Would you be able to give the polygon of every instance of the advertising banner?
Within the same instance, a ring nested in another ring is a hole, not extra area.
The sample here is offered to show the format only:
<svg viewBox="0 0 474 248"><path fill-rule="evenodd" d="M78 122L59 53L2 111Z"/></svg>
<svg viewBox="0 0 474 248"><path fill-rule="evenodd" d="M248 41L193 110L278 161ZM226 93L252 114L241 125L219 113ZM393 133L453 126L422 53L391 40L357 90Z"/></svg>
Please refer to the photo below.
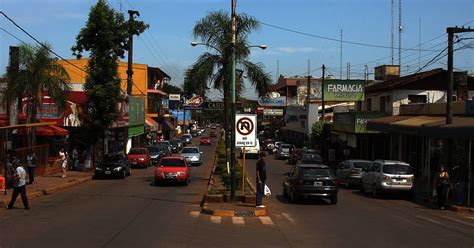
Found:
<svg viewBox="0 0 474 248"><path fill-rule="evenodd" d="M324 87L324 101L363 101L365 97L365 82L362 80L325 80Z"/></svg>
<svg viewBox="0 0 474 248"><path fill-rule="evenodd" d="M168 96L170 101L180 101L180 94L169 94Z"/></svg>
<svg viewBox="0 0 474 248"><path fill-rule="evenodd" d="M187 100L185 106L185 108L189 110L198 109L203 109L204 105L204 99L200 96L193 96L193 97Z"/></svg>
<svg viewBox="0 0 474 248"><path fill-rule="evenodd" d="M285 96L282 96L274 98L266 97L260 97L258 100L258 104L261 106L267 106L282 107L286 106L286 98Z"/></svg>
<svg viewBox="0 0 474 248"><path fill-rule="evenodd" d="M224 103L222 102L204 102L204 107L202 107L206 110L224 110Z"/></svg>

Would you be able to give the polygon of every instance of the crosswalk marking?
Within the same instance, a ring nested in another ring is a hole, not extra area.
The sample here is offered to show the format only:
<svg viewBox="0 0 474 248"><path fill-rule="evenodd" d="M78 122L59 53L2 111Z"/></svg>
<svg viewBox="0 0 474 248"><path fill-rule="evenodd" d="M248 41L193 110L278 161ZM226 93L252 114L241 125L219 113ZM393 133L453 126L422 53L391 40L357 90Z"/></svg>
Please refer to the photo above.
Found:
<svg viewBox="0 0 474 248"><path fill-rule="evenodd" d="M235 224L240 225L244 225L245 223L244 217L232 217L232 223Z"/></svg>
<svg viewBox="0 0 474 248"><path fill-rule="evenodd" d="M282 213L283 216L293 224L295 224L295 220L291 217L289 213Z"/></svg>
<svg viewBox="0 0 474 248"><path fill-rule="evenodd" d="M269 216L260 216L258 217L261 223L265 225L274 225L273 221L272 220Z"/></svg>
<svg viewBox="0 0 474 248"><path fill-rule="evenodd" d="M222 217L220 216L210 216L210 219L212 223L216 224L220 224L222 220Z"/></svg>
<svg viewBox="0 0 474 248"><path fill-rule="evenodd" d="M437 224L441 224L441 223L430 218L418 215L417 215L414 217L421 219Z"/></svg>
<svg viewBox="0 0 474 248"><path fill-rule="evenodd" d="M200 213L200 211L191 211L190 214L191 216L197 218L195 217L199 217Z"/></svg>

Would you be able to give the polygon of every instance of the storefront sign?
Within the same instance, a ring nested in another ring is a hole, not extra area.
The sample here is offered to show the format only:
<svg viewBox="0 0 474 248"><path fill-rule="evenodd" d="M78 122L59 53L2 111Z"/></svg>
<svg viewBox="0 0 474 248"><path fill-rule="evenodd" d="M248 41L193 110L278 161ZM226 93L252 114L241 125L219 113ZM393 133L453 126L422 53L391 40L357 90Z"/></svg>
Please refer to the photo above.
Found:
<svg viewBox="0 0 474 248"><path fill-rule="evenodd" d="M200 96L193 96L192 98L186 101L185 108L188 109L202 109L204 105L204 99Z"/></svg>
<svg viewBox="0 0 474 248"><path fill-rule="evenodd" d="M326 80L324 86L324 101L363 101L365 97L365 82L362 80Z"/></svg>
<svg viewBox="0 0 474 248"><path fill-rule="evenodd" d="M180 94L169 94L168 96L170 101L180 101Z"/></svg>
<svg viewBox="0 0 474 248"><path fill-rule="evenodd" d="M204 109L209 110L224 110L224 103L222 102L204 102Z"/></svg>
<svg viewBox="0 0 474 248"><path fill-rule="evenodd" d="M258 104L261 106L270 106L281 107L286 106L286 98L285 96L282 96L274 98L266 97L260 97L258 100Z"/></svg>
<svg viewBox="0 0 474 248"><path fill-rule="evenodd" d="M263 115L268 116L283 116L283 109L264 109L263 111Z"/></svg>
<svg viewBox="0 0 474 248"><path fill-rule="evenodd" d="M354 133L379 133L376 131L368 131L366 127L368 120L373 119L379 118L387 116L387 115L388 114L379 112L381 113L374 112L376 113L360 112L356 112L355 115L354 129Z"/></svg>

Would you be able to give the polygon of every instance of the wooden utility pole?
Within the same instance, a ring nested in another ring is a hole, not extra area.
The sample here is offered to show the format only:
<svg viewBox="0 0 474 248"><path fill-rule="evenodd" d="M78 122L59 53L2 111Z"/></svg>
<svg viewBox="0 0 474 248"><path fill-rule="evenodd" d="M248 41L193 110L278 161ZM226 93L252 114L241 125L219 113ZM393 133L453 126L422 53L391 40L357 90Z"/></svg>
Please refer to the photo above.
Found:
<svg viewBox="0 0 474 248"><path fill-rule="evenodd" d="M127 95L131 96L132 94L132 90L133 80L132 75L133 77L133 34L131 31L133 25L135 14L138 18L140 12L133 10L128 10L129 16L130 30L129 30L128 51L128 58L127 79Z"/></svg>
<svg viewBox="0 0 474 248"><path fill-rule="evenodd" d="M322 68L322 79L321 90L321 94L322 112L322 119L324 123L325 121L325 103L324 99L325 85L325 66L323 63Z"/></svg>

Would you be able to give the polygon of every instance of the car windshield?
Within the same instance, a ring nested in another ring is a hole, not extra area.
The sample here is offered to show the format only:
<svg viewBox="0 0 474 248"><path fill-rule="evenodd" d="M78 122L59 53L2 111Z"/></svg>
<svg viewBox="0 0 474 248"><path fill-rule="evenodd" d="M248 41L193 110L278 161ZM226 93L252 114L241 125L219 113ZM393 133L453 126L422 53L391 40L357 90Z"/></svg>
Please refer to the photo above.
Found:
<svg viewBox="0 0 474 248"><path fill-rule="evenodd" d="M104 156L102 160L103 163L113 163L121 160L123 156L119 154L108 154Z"/></svg>
<svg viewBox="0 0 474 248"><path fill-rule="evenodd" d="M315 168L301 167L300 170L300 176L304 178L311 177L333 177L333 175L332 171L328 168Z"/></svg>
<svg viewBox="0 0 474 248"><path fill-rule="evenodd" d="M199 153L199 152L198 148L184 148L182 151L182 153Z"/></svg>
<svg viewBox="0 0 474 248"><path fill-rule="evenodd" d="M284 148L291 148L291 145L289 144L282 144L281 147Z"/></svg>
<svg viewBox="0 0 474 248"><path fill-rule="evenodd" d="M142 155L146 154L146 150L144 149L131 149L129 152L129 154L134 155Z"/></svg>
<svg viewBox="0 0 474 248"><path fill-rule="evenodd" d="M165 159L160 162L160 167L184 167L186 166L184 161L181 159Z"/></svg>
<svg viewBox="0 0 474 248"><path fill-rule="evenodd" d="M184 134L183 137L187 138L191 138L192 136L189 134Z"/></svg>
<svg viewBox="0 0 474 248"><path fill-rule="evenodd" d="M411 166L402 164L387 164L383 166L383 172L389 174L413 174L413 170Z"/></svg>
<svg viewBox="0 0 474 248"><path fill-rule="evenodd" d="M170 144L174 146L177 146L178 144L178 142L173 140L174 141L170 141Z"/></svg>
<svg viewBox="0 0 474 248"><path fill-rule="evenodd" d="M354 162L353 164L355 168L359 168L364 169L368 168L372 163L367 161L368 162Z"/></svg>
<svg viewBox="0 0 474 248"><path fill-rule="evenodd" d="M161 152L163 149L163 147L157 146L152 146L154 147L150 147L148 148L149 152L154 153Z"/></svg>
<svg viewBox="0 0 474 248"><path fill-rule="evenodd" d="M162 145L166 146L170 144L170 142L168 141L161 141L156 144L161 145Z"/></svg>

